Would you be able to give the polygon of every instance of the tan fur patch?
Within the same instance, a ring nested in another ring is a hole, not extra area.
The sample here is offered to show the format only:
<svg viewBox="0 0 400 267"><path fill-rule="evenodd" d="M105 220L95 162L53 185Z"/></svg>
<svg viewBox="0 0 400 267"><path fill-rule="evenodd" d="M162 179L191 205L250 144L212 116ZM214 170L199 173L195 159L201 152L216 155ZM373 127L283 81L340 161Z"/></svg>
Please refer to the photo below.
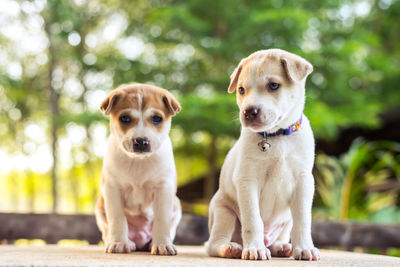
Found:
<svg viewBox="0 0 400 267"><path fill-rule="evenodd" d="M113 95L119 95L118 100L112 108L111 111L111 115L116 115L121 110L128 108L139 110L139 104L141 107L141 111L145 110L151 107L157 108L163 111L167 117L170 110L163 102L163 97L165 96L171 99L176 102L180 109L179 104L173 96L166 90L156 86L143 84L132 84L115 90L111 93L109 97ZM139 101L138 94L141 97L141 101Z"/></svg>
<svg viewBox="0 0 400 267"><path fill-rule="evenodd" d="M173 95L166 90L156 86L143 84L132 84L117 89L111 92L109 96L102 102L101 109L108 112L111 116L111 120L118 121L120 116L125 115L129 116L129 112L124 114L124 110L132 109L143 112L144 111L151 108L161 111L162 114L154 114L164 118L162 123L156 125L152 124L150 120L147 120L143 123L154 127L161 132L164 120L165 122L172 116L179 112L181 108L179 102L175 99ZM137 118L130 116L132 121L126 124L118 123L118 127L122 132L126 132L137 124Z"/></svg>

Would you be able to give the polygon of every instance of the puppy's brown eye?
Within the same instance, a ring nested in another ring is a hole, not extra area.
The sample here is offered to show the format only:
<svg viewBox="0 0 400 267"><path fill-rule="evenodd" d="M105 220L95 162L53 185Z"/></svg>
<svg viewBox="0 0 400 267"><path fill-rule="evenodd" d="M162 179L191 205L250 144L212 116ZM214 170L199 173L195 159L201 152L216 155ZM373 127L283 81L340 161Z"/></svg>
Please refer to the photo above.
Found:
<svg viewBox="0 0 400 267"><path fill-rule="evenodd" d="M269 89L275 91L273 90L277 90L280 86L280 84L274 82L270 82L268 85L268 87Z"/></svg>
<svg viewBox="0 0 400 267"><path fill-rule="evenodd" d="M162 121L162 117L156 115L151 118L153 124L156 125L160 124Z"/></svg>
<svg viewBox="0 0 400 267"><path fill-rule="evenodd" d="M122 123L125 123L126 124L131 122L131 118L130 117L126 115L123 115L119 117L119 121Z"/></svg>
<svg viewBox="0 0 400 267"><path fill-rule="evenodd" d="M239 87L239 94L243 95L244 93L245 95L245 89L243 87Z"/></svg>

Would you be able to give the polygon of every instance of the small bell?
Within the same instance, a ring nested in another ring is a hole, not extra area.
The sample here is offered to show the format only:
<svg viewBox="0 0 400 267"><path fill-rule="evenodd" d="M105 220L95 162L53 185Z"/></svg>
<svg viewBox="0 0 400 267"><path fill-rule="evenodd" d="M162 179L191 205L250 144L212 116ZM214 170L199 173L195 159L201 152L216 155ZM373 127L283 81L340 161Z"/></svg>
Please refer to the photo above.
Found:
<svg viewBox="0 0 400 267"><path fill-rule="evenodd" d="M258 145L259 149L263 152L265 152L272 146L266 141L268 140L264 139L258 143Z"/></svg>

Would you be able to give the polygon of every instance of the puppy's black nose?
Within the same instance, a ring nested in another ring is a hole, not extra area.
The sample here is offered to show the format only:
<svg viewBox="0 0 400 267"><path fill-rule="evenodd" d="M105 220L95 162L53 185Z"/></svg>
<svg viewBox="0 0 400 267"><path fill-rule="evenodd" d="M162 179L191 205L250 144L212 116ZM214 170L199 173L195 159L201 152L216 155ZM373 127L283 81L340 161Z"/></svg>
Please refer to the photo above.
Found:
<svg viewBox="0 0 400 267"><path fill-rule="evenodd" d="M251 107L249 108L244 111L244 115L246 120L255 120L257 117L259 113L259 109L255 107Z"/></svg>
<svg viewBox="0 0 400 267"><path fill-rule="evenodd" d="M134 152L149 152L150 150L150 143L147 137L142 138L140 137L133 140L133 148Z"/></svg>

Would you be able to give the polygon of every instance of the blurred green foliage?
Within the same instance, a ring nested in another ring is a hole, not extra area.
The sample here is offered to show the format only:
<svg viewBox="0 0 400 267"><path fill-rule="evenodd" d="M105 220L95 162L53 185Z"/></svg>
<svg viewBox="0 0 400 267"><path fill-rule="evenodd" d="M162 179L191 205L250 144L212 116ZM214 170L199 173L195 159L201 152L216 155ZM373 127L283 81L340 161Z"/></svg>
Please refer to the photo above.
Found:
<svg viewBox="0 0 400 267"><path fill-rule="evenodd" d="M398 185L400 181L400 144L386 141L372 142L368 143L360 139L356 139L353 143L348 152L344 154L339 158L322 154L318 155L316 161L316 188L318 193L315 201L319 204L315 208L314 217L322 219L343 220L350 219L354 220L367 221L391 223L396 223L400 221L400 197Z"/></svg>

